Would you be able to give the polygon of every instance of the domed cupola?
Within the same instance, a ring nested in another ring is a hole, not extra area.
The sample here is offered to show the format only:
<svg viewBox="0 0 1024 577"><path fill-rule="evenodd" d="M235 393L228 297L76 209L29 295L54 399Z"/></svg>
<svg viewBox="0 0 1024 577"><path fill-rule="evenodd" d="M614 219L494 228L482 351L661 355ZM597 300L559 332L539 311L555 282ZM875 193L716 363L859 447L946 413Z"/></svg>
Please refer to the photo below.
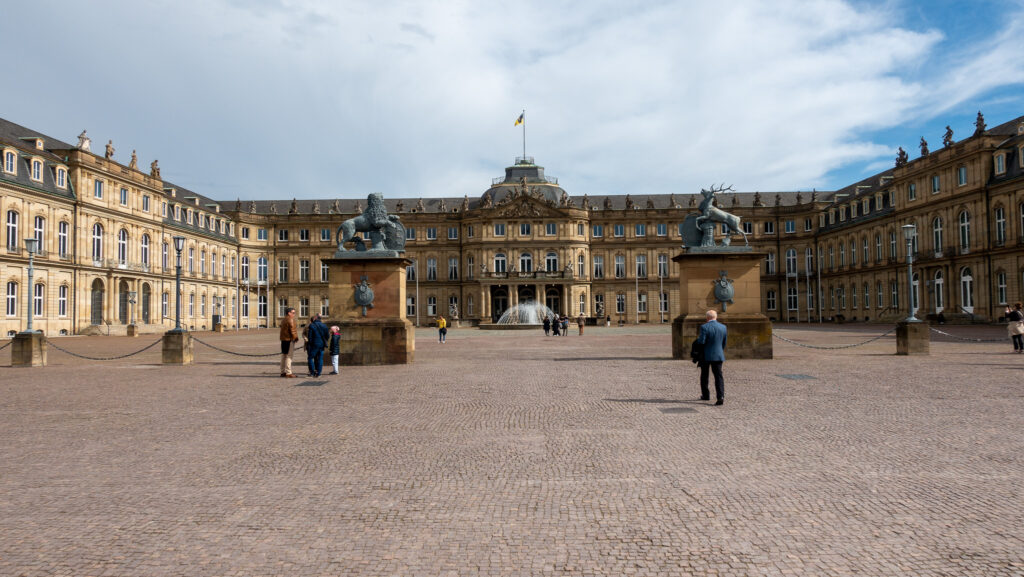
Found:
<svg viewBox="0 0 1024 577"><path fill-rule="evenodd" d="M517 187L526 186L532 194L543 194L543 199L558 204L564 192L562 188L558 186L557 178L545 176L543 167L535 164L533 157L517 157L514 165L506 168L504 177L499 177L492 180L492 186L482 195L481 201L489 197L492 202L499 203Z"/></svg>

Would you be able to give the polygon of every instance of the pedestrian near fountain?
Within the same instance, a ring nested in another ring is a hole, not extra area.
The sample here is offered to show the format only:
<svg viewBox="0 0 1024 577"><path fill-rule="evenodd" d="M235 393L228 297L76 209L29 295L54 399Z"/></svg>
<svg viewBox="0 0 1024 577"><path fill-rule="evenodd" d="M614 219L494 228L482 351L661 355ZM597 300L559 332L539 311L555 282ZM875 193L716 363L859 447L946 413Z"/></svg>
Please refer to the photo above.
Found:
<svg viewBox="0 0 1024 577"><path fill-rule="evenodd" d="M568 332L569 320L567 316L563 315L561 317L562 332L562 336L567 336Z"/></svg>
<svg viewBox="0 0 1024 577"><path fill-rule="evenodd" d="M583 313L581 312L578 317L576 321L578 326L578 336L582 336L584 332L584 328L585 320Z"/></svg>
<svg viewBox="0 0 1024 577"><path fill-rule="evenodd" d="M700 371L701 400L710 400L709 383L709 368L715 377L716 400L715 405L724 405L724 378L722 372L722 367L725 360L724 351L727 339L727 327L717 321L717 312L709 309L706 313L706 322L700 326L697 343L704 346L702 360L698 364Z"/></svg>
<svg viewBox="0 0 1024 577"><path fill-rule="evenodd" d="M333 370L330 374L335 375L339 374L340 339L340 327L336 325L330 327L331 334L330 337L329 352Z"/></svg>
<svg viewBox="0 0 1024 577"><path fill-rule="evenodd" d="M561 325L559 317L552 317L551 325L552 325L553 336L560 336L560 325Z"/></svg>
<svg viewBox="0 0 1024 577"><path fill-rule="evenodd" d="M320 315L314 315L308 328L308 339L306 345L308 364L310 375L314 377L320 377L322 372L323 359L324 349L330 344L330 331L326 325L321 321Z"/></svg>
<svg viewBox="0 0 1024 577"><path fill-rule="evenodd" d="M551 321L549 317L545 316L543 320L543 327L545 335L545 336L549 336L550 335L551 327Z"/></svg>
<svg viewBox="0 0 1024 577"><path fill-rule="evenodd" d="M1024 353L1024 323L1024 312L1021 311L1024 306L1021 302L1016 302L1012 311L1008 306L1006 310L1006 319L1008 323L1007 329L1008 333L1011 337L1015 353Z"/></svg>
<svg viewBox="0 0 1024 577"><path fill-rule="evenodd" d="M298 340L298 332L295 320L295 308L288 307L285 312L286 312L280 323L280 331L281 351L282 357L280 363L281 378L296 378L292 371L292 356L295 344Z"/></svg>
<svg viewBox="0 0 1024 577"><path fill-rule="evenodd" d="M447 322L444 316L440 315L437 320L437 324L439 335L439 341L442 345L446 342L447 328Z"/></svg>

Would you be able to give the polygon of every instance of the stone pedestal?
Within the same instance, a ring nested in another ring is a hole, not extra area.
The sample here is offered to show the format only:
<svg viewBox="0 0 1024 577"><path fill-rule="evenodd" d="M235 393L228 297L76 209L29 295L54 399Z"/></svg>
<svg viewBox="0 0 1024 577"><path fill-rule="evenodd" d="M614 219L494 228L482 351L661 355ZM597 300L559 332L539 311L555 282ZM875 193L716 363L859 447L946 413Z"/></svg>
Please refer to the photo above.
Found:
<svg viewBox="0 0 1024 577"><path fill-rule="evenodd" d="M924 322L913 322L901 321L897 323L896 335L897 339L897 355L930 355L930 327L928 323Z"/></svg>
<svg viewBox="0 0 1024 577"><path fill-rule="evenodd" d="M129 324L127 327L127 333L126 331L127 336L131 337L135 337L139 336L139 327L134 324Z"/></svg>
<svg viewBox="0 0 1024 577"><path fill-rule="evenodd" d="M163 337L162 348L162 364L168 364L189 365L194 363L194 344L192 334L186 331L177 332L173 330L165 333Z"/></svg>
<svg viewBox="0 0 1024 577"><path fill-rule="evenodd" d="M725 354L727 359L769 359L773 357L772 330L770 320L761 312L760 265L766 254L746 251L721 251L703 249L699 252L688 251L673 258L680 266L680 297L682 313L673 320L672 341L673 358L688 359L692 341L697 337L699 326L705 322L705 312L712 309L718 311L718 320L727 326L728 332ZM714 295L715 283L720 280L723 270L732 282L733 292L732 303L720 304Z"/></svg>
<svg viewBox="0 0 1024 577"><path fill-rule="evenodd" d="M47 362L47 341L44 335L38 332L28 333L22 332L15 335L12 340L11 347L11 364L15 367L25 367L46 366Z"/></svg>
<svg viewBox="0 0 1024 577"><path fill-rule="evenodd" d="M352 366L411 363L414 359L415 337L413 324L406 318L406 267L413 262L401 256L377 256L368 251L346 254L323 260L329 267L329 286L328 293L331 313L329 323L341 328L340 364ZM373 294L372 306L363 306L356 301L358 288L364 280Z"/></svg>
<svg viewBox="0 0 1024 577"><path fill-rule="evenodd" d="M223 333L225 329L223 323L215 323L212 330L214 332Z"/></svg>

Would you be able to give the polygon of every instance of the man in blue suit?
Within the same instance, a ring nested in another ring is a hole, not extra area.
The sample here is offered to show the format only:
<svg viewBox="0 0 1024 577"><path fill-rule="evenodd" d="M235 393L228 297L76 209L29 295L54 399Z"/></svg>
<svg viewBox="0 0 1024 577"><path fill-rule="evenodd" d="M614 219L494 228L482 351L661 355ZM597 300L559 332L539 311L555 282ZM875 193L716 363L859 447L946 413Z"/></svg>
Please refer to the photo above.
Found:
<svg viewBox="0 0 1024 577"><path fill-rule="evenodd" d="M710 400L708 371L709 367L715 378L716 400L715 405L724 405L724 378L722 372L722 366L725 360L724 354L727 338L727 327L717 321L717 311L709 310L706 314L706 322L700 327L697 342L703 346L703 360L699 363L700 371L701 400Z"/></svg>

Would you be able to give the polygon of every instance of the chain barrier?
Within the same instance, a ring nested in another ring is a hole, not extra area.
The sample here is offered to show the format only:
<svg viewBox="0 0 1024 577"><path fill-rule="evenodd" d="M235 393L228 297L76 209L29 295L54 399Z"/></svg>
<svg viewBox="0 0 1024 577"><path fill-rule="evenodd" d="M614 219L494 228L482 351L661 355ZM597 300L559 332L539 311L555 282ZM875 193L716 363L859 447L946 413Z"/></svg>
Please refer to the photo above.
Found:
<svg viewBox="0 0 1024 577"><path fill-rule="evenodd" d="M882 334L862 342L848 345L830 346L811 345L791 340L778 334L773 327L773 336L783 341L802 347L814 349L831 350L851 348L865 345L883 338L896 331L896 327Z"/></svg>
<svg viewBox="0 0 1024 577"><path fill-rule="evenodd" d="M51 340L47 340L47 344L52 347L71 356L94 361L106 361L123 359L129 357L142 353L158 344L162 342L162 338L149 345L137 351L123 355L111 357L90 357L69 351L57 345Z"/></svg>
<svg viewBox="0 0 1024 577"><path fill-rule="evenodd" d="M2 346L0 346L0 350L2 350L9 346L13 343L13 339L6 344Z"/></svg>
<svg viewBox="0 0 1024 577"><path fill-rule="evenodd" d="M281 353L277 352L265 354L256 354L240 353L224 349L213 345L203 341L193 336L193 340L212 349L225 353L238 356L249 357L268 357L280 355Z"/></svg>
<svg viewBox="0 0 1024 577"><path fill-rule="evenodd" d="M930 327L932 331L939 334L959 341L970 342L982 343L991 342L1005 342L1006 339L980 339L974 338L962 337L945 332L940 330L933 327Z"/></svg>

